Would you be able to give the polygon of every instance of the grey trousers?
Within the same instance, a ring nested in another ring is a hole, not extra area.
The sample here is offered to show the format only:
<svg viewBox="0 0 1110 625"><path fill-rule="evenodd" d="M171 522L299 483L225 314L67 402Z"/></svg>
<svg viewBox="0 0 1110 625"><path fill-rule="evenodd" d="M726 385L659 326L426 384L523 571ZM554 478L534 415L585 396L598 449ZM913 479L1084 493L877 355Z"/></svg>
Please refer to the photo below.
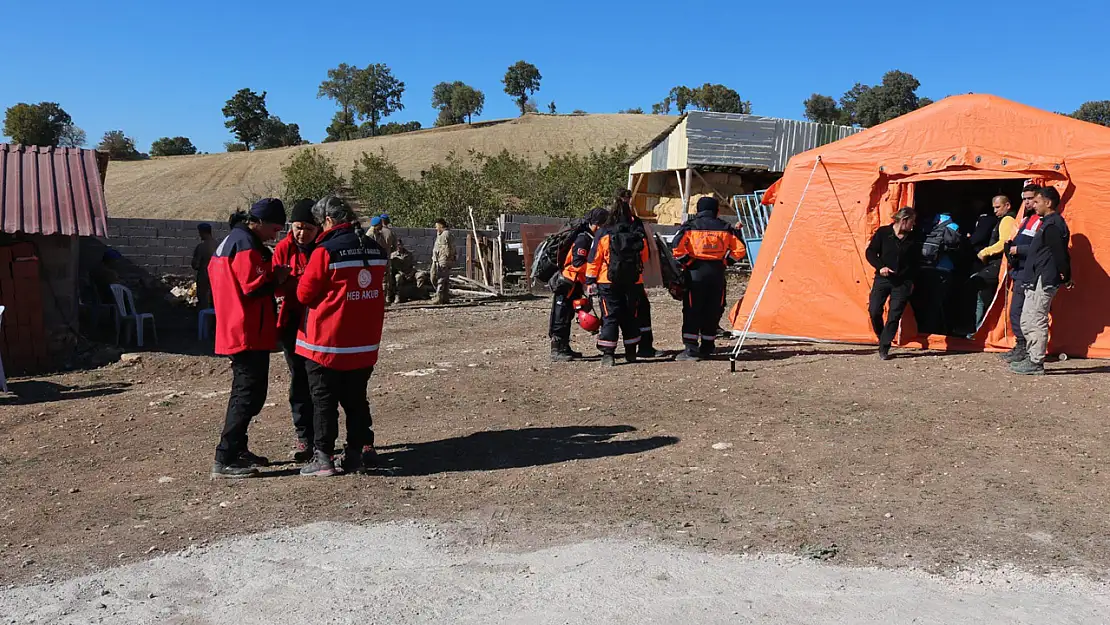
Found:
<svg viewBox="0 0 1110 625"><path fill-rule="evenodd" d="M1025 286L1025 301L1022 309L1021 324L1021 329L1027 340L1028 359L1035 364L1043 364L1046 356L1049 336L1049 314L1052 302L1058 290L1057 286L1045 286L1039 278L1035 286Z"/></svg>

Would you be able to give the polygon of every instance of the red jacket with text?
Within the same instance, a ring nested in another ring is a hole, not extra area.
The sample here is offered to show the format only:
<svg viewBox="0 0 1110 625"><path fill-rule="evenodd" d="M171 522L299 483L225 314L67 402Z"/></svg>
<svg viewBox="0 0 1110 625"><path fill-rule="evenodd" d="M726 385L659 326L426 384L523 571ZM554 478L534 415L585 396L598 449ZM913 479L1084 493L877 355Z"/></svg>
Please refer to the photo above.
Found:
<svg viewBox="0 0 1110 625"><path fill-rule="evenodd" d="M385 304L383 284L388 258L383 248L370 237L358 235L351 224L343 224L324 231L297 286L297 298L306 308L303 324L297 336L295 353L326 367L343 371L373 367L376 363L384 318Z"/></svg>
<svg viewBox="0 0 1110 625"><path fill-rule="evenodd" d="M278 310L277 321L277 328L282 329L292 326L299 326L302 318L304 308L297 299L297 287L300 277L304 274L315 243L307 247L302 247L297 244L291 231L287 236L275 247L272 266L289 266L291 270L289 278L277 291Z"/></svg>
<svg viewBox="0 0 1110 625"><path fill-rule="evenodd" d="M216 316L215 353L222 355L230 355L249 350L273 351L277 345L276 317L274 297L275 286L272 273L271 252L245 224L236 225L217 248L208 265L208 271Z"/></svg>

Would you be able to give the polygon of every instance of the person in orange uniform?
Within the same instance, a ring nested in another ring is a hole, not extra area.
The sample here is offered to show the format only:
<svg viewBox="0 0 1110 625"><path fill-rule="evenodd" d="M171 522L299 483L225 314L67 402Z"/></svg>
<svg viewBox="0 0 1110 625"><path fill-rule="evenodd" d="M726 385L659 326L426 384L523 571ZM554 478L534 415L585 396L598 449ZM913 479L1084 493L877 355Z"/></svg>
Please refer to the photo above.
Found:
<svg viewBox="0 0 1110 625"><path fill-rule="evenodd" d="M586 227L574 240L563 263L563 268L552 281L553 298L549 326L549 335L551 342L551 361L556 362L566 362L583 357L581 353L573 351L570 346L571 326L574 313L574 301L582 296L586 282L586 270L587 260L597 231L608 217L608 211L601 208L595 208L586 215Z"/></svg>
<svg viewBox="0 0 1110 625"><path fill-rule="evenodd" d="M276 246L273 257L273 266L288 266L291 271L289 278L278 292L278 336L290 374L289 400L296 437L294 462L307 462L313 455L314 427L313 407L304 357L296 354L296 337L298 329L303 323L304 309L297 299L297 286L300 278L304 273L321 230L311 212L316 200L302 198L293 205L289 221L291 225L288 235Z"/></svg>
<svg viewBox="0 0 1110 625"><path fill-rule="evenodd" d="M672 243L675 260L689 273L691 287L683 301L682 337L685 349L675 360L697 361L712 355L715 350L715 341L720 320L725 308L725 267L745 257L746 251L738 233L726 222L718 218L719 204L716 198L704 197L698 200L696 216L680 228Z"/></svg>
<svg viewBox="0 0 1110 625"><path fill-rule="evenodd" d="M641 340L640 321L637 317L637 308L641 300L643 288L643 270L648 261L648 243L643 233L633 229L626 210L615 207L609 213L604 226L599 232L592 245L586 264L587 294L599 294L601 301L602 325L597 340L602 366L613 366L618 335L623 335L626 361L630 363L637 360L637 346Z"/></svg>

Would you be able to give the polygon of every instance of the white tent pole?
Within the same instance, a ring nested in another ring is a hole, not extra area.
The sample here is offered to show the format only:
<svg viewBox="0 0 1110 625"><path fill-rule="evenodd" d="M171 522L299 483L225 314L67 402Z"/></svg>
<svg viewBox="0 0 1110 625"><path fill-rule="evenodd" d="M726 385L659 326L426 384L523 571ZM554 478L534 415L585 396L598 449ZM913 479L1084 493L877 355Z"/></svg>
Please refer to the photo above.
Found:
<svg viewBox="0 0 1110 625"><path fill-rule="evenodd" d="M766 278L759 292L747 319L736 345L733 350L731 358L733 371L735 367L735 361L743 347L758 309L761 303L794 224L798 216L801 206L804 201L813 177L818 166L822 162L820 156L818 156L790 221L781 241Z"/></svg>

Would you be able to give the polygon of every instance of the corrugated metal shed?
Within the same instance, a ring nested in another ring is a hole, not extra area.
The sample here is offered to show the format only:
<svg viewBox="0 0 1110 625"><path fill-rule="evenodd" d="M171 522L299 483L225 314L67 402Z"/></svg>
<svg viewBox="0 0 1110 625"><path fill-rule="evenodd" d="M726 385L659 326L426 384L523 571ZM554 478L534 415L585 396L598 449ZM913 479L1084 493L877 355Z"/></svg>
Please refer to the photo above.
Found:
<svg viewBox="0 0 1110 625"><path fill-rule="evenodd" d="M782 172L791 157L800 153L860 132L859 128L751 115L690 111L670 132L656 140L637 156L630 168L630 174L646 173L684 169L689 166L704 166Z"/></svg>
<svg viewBox="0 0 1110 625"><path fill-rule="evenodd" d="M50 235L55 234L91 236L106 236L106 205L103 184L107 161L106 156L92 150L0 144L0 232Z"/></svg>

